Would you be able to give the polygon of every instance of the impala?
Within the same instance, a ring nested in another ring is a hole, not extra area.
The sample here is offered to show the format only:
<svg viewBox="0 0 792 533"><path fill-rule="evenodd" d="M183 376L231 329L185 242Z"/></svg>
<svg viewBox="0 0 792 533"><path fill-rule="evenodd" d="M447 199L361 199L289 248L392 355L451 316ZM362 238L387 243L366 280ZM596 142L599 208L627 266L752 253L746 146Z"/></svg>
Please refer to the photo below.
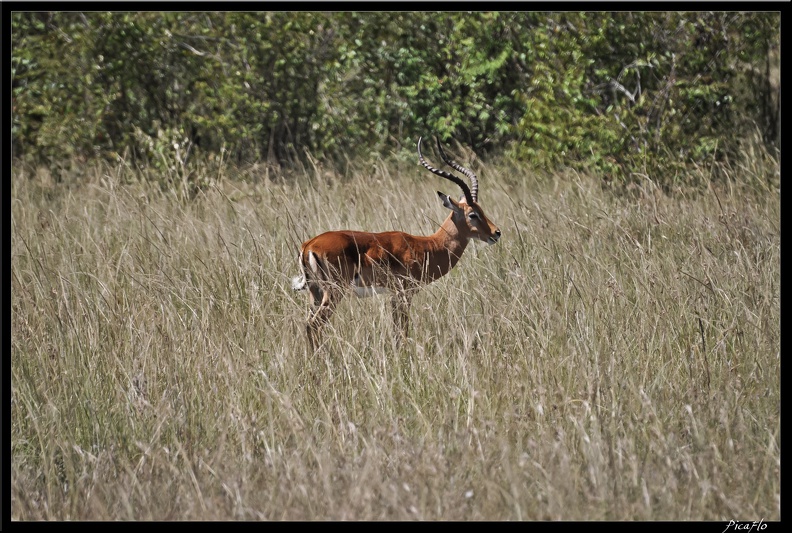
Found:
<svg viewBox="0 0 792 533"><path fill-rule="evenodd" d="M442 192L437 192L442 204L451 212L435 233L429 236L418 236L398 231L375 233L359 231L331 231L323 233L303 243L299 257L303 275L293 279L293 289L299 290L309 289L311 305L306 330L311 351L319 346L321 328L328 322L340 300L350 291L362 297L382 292L391 292L394 324L401 331L402 341L408 336L410 303L417 290L448 273L458 262L471 239L477 239L493 245L500 239L501 232L487 217L478 203L478 180L473 172L448 158L437 139L438 152L445 163L470 179L470 188L460 177L428 165L421 152L421 137L417 145L419 162L429 171L454 183L461 188L463 195L458 202Z"/></svg>

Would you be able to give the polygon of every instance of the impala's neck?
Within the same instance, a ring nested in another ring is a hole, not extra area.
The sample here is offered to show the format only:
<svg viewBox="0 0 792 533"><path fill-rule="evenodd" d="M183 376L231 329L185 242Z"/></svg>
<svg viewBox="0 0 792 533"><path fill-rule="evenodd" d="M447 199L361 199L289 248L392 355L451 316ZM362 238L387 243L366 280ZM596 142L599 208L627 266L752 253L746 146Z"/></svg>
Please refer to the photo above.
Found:
<svg viewBox="0 0 792 533"><path fill-rule="evenodd" d="M451 213L436 232L431 237L435 244L434 248L431 253L433 256L433 263L438 267L441 276L446 274L450 269L454 267L461 257L470 240L470 236L463 221L456 221L453 213Z"/></svg>

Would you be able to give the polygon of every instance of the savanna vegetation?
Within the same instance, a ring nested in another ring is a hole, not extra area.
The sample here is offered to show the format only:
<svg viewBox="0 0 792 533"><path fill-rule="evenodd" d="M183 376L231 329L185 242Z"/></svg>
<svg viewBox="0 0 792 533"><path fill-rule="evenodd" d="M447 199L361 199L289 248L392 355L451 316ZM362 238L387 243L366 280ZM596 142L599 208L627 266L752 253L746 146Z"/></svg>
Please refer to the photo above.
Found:
<svg viewBox="0 0 792 533"><path fill-rule="evenodd" d="M779 15L775 13L12 13L13 147L11 209L11 519L22 520L780 520L780 172L778 105ZM452 273L422 290L413 302L411 336L402 347L395 341L387 299L346 299L326 330L327 342L316 355L305 348L306 295L291 290L299 242L328 229L400 230L429 235L446 215L434 191L459 192L417 164L415 141L436 133L480 177L480 203L504 234L495 246L472 243Z"/></svg>
<svg viewBox="0 0 792 533"><path fill-rule="evenodd" d="M416 138L438 133L444 140L455 138L481 156L495 152L553 170L571 168L600 170L609 180L634 180L636 172L648 173L665 188L692 176L681 168L737 154L740 140L758 134L766 146L777 147L780 131L779 113L780 17L778 13L690 12L543 13L539 12L341 12L41 13L12 14L13 145L15 156L46 163L55 169L86 159L129 160L166 170L174 160L199 163L222 157L236 163L255 161L283 164L315 157L342 166L355 157L400 153L412 162Z"/></svg>

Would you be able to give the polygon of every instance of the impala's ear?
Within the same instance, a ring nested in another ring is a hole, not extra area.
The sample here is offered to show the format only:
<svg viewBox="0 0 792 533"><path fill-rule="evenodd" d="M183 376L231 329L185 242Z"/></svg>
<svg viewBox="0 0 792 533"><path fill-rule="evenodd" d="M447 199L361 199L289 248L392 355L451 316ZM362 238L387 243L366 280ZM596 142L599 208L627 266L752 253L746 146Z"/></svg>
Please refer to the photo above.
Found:
<svg viewBox="0 0 792 533"><path fill-rule="evenodd" d="M461 208L459 204L449 196L439 191L436 191L443 204L446 208L451 210L457 213L461 212Z"/></svg>

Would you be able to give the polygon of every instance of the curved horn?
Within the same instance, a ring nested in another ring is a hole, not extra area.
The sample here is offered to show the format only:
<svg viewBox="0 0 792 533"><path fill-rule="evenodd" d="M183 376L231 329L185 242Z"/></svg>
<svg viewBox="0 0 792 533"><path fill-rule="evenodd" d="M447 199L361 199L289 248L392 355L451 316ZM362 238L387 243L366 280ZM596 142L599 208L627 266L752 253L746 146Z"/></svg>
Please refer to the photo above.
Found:
<svg viewBox="0 0 792 533"><path fill-rule="evenodd" d="M473 200L477 202L478 194L478 181L476 175L469 169L460 165L454 161L449 159L442 147L439 138L436 138L438 150L439 150L441 157L446 164L468 177L471 183L471 195Z"/></svg>
<svg viewBox="0 0 792 533"><path fill-rule="evenodd" d="M462 189L468 205L473 205L474 199L468 186L462 179L452 174L435 168L429 165L424 159L421 152L421 145L422 137L419 137L418 148L419 161L428 170L435 174L451 181L458 185Z"/></svg>

